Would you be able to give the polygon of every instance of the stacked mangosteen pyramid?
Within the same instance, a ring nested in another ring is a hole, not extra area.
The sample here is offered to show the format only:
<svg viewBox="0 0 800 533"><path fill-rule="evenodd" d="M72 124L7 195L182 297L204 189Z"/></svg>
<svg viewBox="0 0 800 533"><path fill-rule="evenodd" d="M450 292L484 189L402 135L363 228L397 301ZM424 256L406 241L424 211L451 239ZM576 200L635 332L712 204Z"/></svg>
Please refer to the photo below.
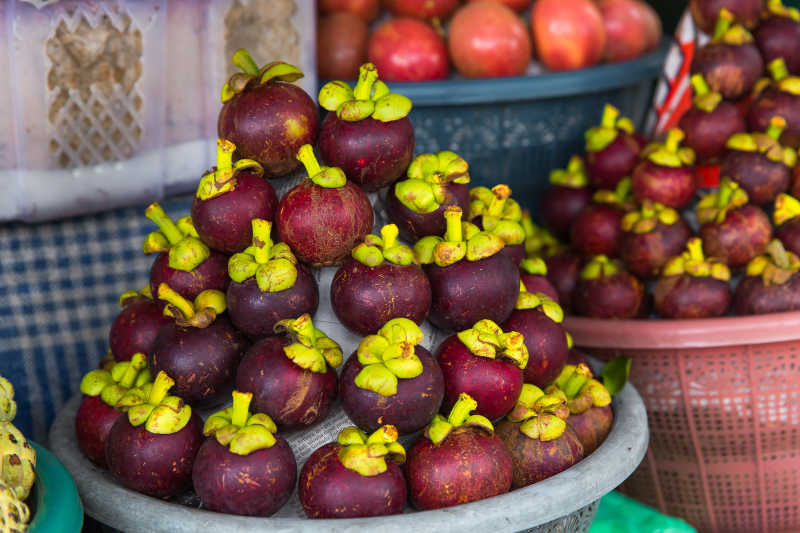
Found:
<svg viewBox="0 0 800 533"><path fill-rule="evenodd" d="M354 517L401 513L409 502L421 510L453 505L497 495L553 475L582 459L611 430L610 395L584 364L566 365L570 342L561 325L563 314L544 276L543 262L524 258L525 227L532 225L505 185L469 189L468 162L450 151L413 157L415 134L407 117L412 105L406 97L390 92L370 63L363 66L355 88L336 81L323 86L318 100L328 113L320 128L314 101L292 82L303 74L284 62L258 67L243 49L232 58L241 69L223 88L216 167L202 176L189 215L174 220L155 203L145 213L159 227L145 239L144 252L156 254L146 289L121 296L122 309L110 330L111 358L84 378L75 432L82 452L124 486L157 498L182 499L193 488L197 505L219 512L264 516ZM272 185L299 168L304 178L278 197ZM583 421L580 432L569 427L569 416L594 409L608 414Z"/></svg>

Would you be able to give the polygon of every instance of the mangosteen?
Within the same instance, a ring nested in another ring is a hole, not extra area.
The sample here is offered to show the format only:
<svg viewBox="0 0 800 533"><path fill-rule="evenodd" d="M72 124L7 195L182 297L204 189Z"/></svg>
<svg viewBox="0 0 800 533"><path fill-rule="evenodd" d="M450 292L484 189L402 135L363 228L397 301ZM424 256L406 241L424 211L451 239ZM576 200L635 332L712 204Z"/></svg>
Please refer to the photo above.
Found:
<svg viewBox="0 0 800 533"><path fill-rule="evenodd" d="M706 318L721 316L727 313L731 305L730 270L727 265L713 258L706 258L703 253L702 242L700 238L693 238L688 241L686 251L670 259L665 265L654 290L654 310L660 317L671 319Z"/></svg>
<svg viewBox="0 0 800 533"><path fill-rule="evenodd" d="M317 449L304 464L300 474L298 496L306 516L310 518L351 518L381 516L403 513L407 499L406 483L400 465L406 461L406 454L402 445L397 441L398 435L397 429L391 425L384 425L368 436L356 427L345 428L338 434L337 441L329 443Z"/></svg>
<svg viewBox="0 0 800 533"><path fill-rule="evenodd" d="M547 279L555 288L558 294L558 301L562 308L566 310L572 310L573 304L572 294L579 281L584 262L581 256L577 253L571 250L566 251L548 258L545 261L547 268Z"/></svg>
<svg viewBox="0 0 800 533"><path fill-rule="evenodd" d="M501 253L508 255L514 262L518 266L525 255L524 243L527 235L521 224L522 211L518 203L511 198L511 190L507 185L499 184L490 189L483 187L477 187L470 190L470 201L469 220L481 230L494 234L502 240L504 244Z"/></svg>
<svg viewBox="0 0 800 533"><path fill-rule="evenodd" d="M180 397L166 395L175 382L163 371L158 373L154 381L128 391L117 403L117 408L127 409L126 415L118 418L112 427L107 439L105 451L109 471L114 478L124 486L135 491L158 498L170 498L191 487L192 469L195 457L202 443L202 420Z"/></svg>
<svg viewBox="0 0 800 533"><path fill-rule="evenodd" d="M696 207L697 220L701 225L699 233L706 254L723 262L733 269L745 266L747 262L764 251L772 236L772 227L766 214L758 207L748 203L748 194L736 183L724 177L717 191L706 196L699 201Z"/></svg>
<svg viewBox="0 0 800 533"><path fill-rule="evenodd" d="M276 323L275 330L283 335L264 338L253 345L245 354L238 368L236 380L236 390L254 393L254 410L268 414L282 429L295 429L307 427L326 416L336 396L338 382L335 370L342 362L342 353L338 344L314 327L309 315L305 314L295 319L286 319Z"/></svg>
<svg viewBox="0 0 800 533"><path fill-rule="evenodd" d="M276 434L278 428L270 417L262 413L251 414L248 410L253 394L233 391L233 406L208 416L203 428L203 434L208 437L197 452L192 471L193 488L201 500L203 508L222 513L253 516L270 516L280 509L291 497L297 477L297 464L290 446L282 436Z"/></svg>
<svg viewBox="0 0 800 533"><path fill-rule="evenodd" d="M167 285L163 283L159 288L158 297L168 303L166 311L176 319L160 329L147 360L152 375L164 371L175 381L175 392L185 401L197 407L215 406L231 392L236 369L248 344L244 336L222 314L226 308L225 295L219 291L203 291L192 303L185 299Z"/></svg>
<svg viewBox="0 0 800 533"><path fill-rule="evenodd" d="M299 164L295 157L300 146L316 142L319 126L319 117L316 104L304 90L291 83L302 77L303 73L295 66L282 62L273 62L259 68L245 49L238 49L233 56L233 64L244 72L233 74L223 87L221 97L223 105L218 118L218 137L231 141L236 146L235 159L247 158L260 162L267 178L278 178L286 175L298 168Z"/></svg>
<svg viewBox="0 0 800 533"><path fill-rule="evenodd" d="M763 6L765 0L690 0L689 4L693 18L697 25L705 32L710 34L715 28L714 24L722 8L726 9L734 16L736 21L748 28L754 28L759 24L759 20Z"/></svg>
<svg viewBox="0 0 800 533"><path fill-rule="evenodd" d="M557 303L559 302L559 294L548 279L548 271L546 263L542 258L538 257L524 258L520 264L520 276L522 284L524 284L528 291L534 293L541 292Z"/></svg>
<svg viewBox="0 0 800 533"><path fill-rule="evenodd" d="M677 128L671 128L664 143L652 143L646 147L642 153L642 160L633 171L632 180L633 194L640 203L648 199L679 210L684 208L692 201L696 188L696 182L694 166L695 156L694 151L687 147L681 147L680 143L684 137L683 131Z"/></svg>
<svg viewBox="0 0 800 533"><path fill-rule="evenodd" d="M713 36L709 43L697 49L690 65L691 74L702 74L709 86L715 92L719 92L726 100L736 100L750 92L764 70L764 63L749 31L740 24L733 24L734 17L728 9L720 9ZM759 4L763 0L757 0Z"/></svg>
<svg viewBox="0 0 800 533"><path fill-rule="evenodd" d="M436 327L446 330L458 330L467 328L483 317L497 322L502 322L511 314L519 287L519 269L507 255L500 253L504 245L503 239L492 233L480 230L473 224L461 221L462 212L459 206L448 206L444 212L447 228L444 237L432 236L423 237L414 246L415 257L422 264L431 284L432 302L428 318Z"/></svg>
<svg viewBox="0 0 800 533"><path fill-rule="evenodd" d="M400 94L391 93L387 85L378 79L378 72L374 64L366 63L360 67L358 80L354 89L343 81L328 82L319 92L320 106L329 111L321 126L319 148L323 161L331 166L341 168L347 177L367 191L375 191L393 183L403 175L412 159L415 145L414 130L407 116L412 106L411 100Z"/></svg>
<svg viewBox="0 0 800 533"><path fill-rule="evenodd" d="M522 335L528 354L528 362L524 369L524 381L539 386L545 386L558 376L567 359L568 353L567 336L561 324L563 320L563 311L557 303L542 293L530 292L522 281L515 311L501 326L505 331L516 331Z"/></svg>
<svg viewBox="0 0 800 533"><path fill-rule="evenodd" d="M746 124L741 112L735 104L724 101L720 93L711 91L702 74L694 74L691 78L691 84L694 91L693 106L683 114L678 124L679 128L685 133L684 145L694 151L699 163L714 163L725 153L727 140L734 134L746 132Z"/></svg>
<svg viewBox="0 0 800 533"><path fill-rule="evenodd" d="M150 286L146 285L140 292L128 291L121 295L120 302L122 309L113 322L109 331L109 341L110 351L115 361L128 361L136 353L149 354L159 328L171 320L163 314L163 307L152 299Z"/></svg>
<svg viewBox="0 0 800 533"><path fill-rule="evenodd" d="M756 97L750 106L748 114L748 125L752 131L767 131L769 136L770 128L776 128L774 120L780 117L784 122L780 125L782 131L776 131L781 143L796 149L800 146L800 76L790 76L783 58L779 58L772 61L769 65L773 80L772 84L765 80L757 85L754 91ZM799 38L796 46L800 46Z"/></svg>
<svg viewBox="0 0 800 533"><path fill-rule="evenodd" d="M508 492L511 488L513 475L513 462L511 453L500 438L495 434L491 421L480 415L470 413L477 408L477 402L466 393L462 393L447 417L436 415L424 432L415 442L409 451L406 467L406 475L410 497L415 507L421 510L436 509L480 500Z"/></svg>
<svg viewBox="0 0 800 533"><path fill-rule="evenodd" d="M600 126L589 128L585 133L586 145L586 167L588 171L590 184L597 189L614 189L622 178L630 175L639 157L639 153L642 148L634 135L634 127L632 121L626 117L620 117L620 111L609 104L605 104Z"/></svg>
<svg viewBox="0 0 800 533"><path fill-rule="evenodd" d="M550 186L543 194L540 207L540 213L545 226L556 236L563 239L568 237L570 225L583 209L590 203L592 194L588 186L588 178L583 159L579 156L573 155L565 169L552 170L549 177Z"/></svg>
<svg viewBox="0 0 800 533"><path fill-rule="evenodd" d="M458 205L464 213L469 211L469 181L468 164L463 158L450 151L442 151L435 154L430 153L418 155L410 164L407 171L408 179L396 183L387 193L385 205L389 219L398 225L400 236L409 241L415 241L422 237L430 235L442 235L446 229L443 216L445 206Z"/></svg>
<svg viewBox="0 0 800 533"><path fill-rule="evenodd" d="M592 318L615 319L629 319L642 317L646 315L646 304L644 287L638 278L628 272L620 261L611 259L603 255L599 255L592 258L583 268L580 275L580 279L572 295L573 308L576 314Z"/></svg>
<svg viewBox="0 0 800 533"><path fill-rule="evenodd" d="M522 214L522 218L520 222L525 232L525 240L524 244L525 254L528 257L537 257L548 258L561 252L566 248L549 230L540 227L533 223L529 211L524 210Z"/></svg>
<svg viewBox="0 0 800 533"><path fill-rule="evenodd" d="M789 72L796 75L800 74L800 49L797 48L800 41L800 11L792 7L788 8L779 0L766 0L767 15L766 19L761 22L754 32L755 41L765 62L769 63L776 59L781 58L785 61Z"/></svg>
<svg viewBox="0 0 800 533"><path fill-rule="evenodd" d="M374 219L372 207L368 198L361 188L347 180L343 171L335 167L320 167L311 146L307 144L301 147L297 157L303 162L309 177L290 190L281 198L276 215L276 225L280 240L288 244L299 259L314 266L327 266L341 263L349 254L352 248L365 237L372 228Z"/></svg>
<svg viewBox="0 0 800 533"><path fill-rule="evenodd" d="M573 222L570 233L572 244L577 251L585 255L600 255L617 256L619 252L619 241L622 233L621 222L626 212L634 209L630 178L625 178L618 183L615 190L602 190L595 192L592 203L583 210Z"/></svg>
<svg viewBox="0 0 800 533"><path fill-rule="evenodd" d="M268 181L263 178L263 168L256 161L248 159L240 159L234 164L232 160L235 144L223 139L217 139L217 167L202 177L192 204L191 215L194 226L201 240L211 248L226 254L232 254L243 251L252 242L251 219L257 218L272 221L277 207L278 201L275 191Z"/></svg>
<svg viewBox="0 0 800 533"><path fill-rule="evenodd" d="M145 211L145 216L154 222L161 230L149 234L143 244L143 253L148 254L159 252L150 269L150 294L157 295L159 286L164 282L186 299L192 300L205 290L213 290L226 291L229 281L227 270L227 255L210 250L208 246L200 240L190 217L183 217L175 223L169 218L159 204L153 202Z"/></svg>
<svg viewBox="0 0 800 533"><path fill-rule="evenodd" d="M75 417L75 433L78 446L85 456L100 467L106 468L105 445L111 428L118 418L123 415L122 410L116 408L117 403L131 387L140 387L149 381L150 377L145 354L137 353L132 356L130 360L115 363L110 371L99 369L91 371L84 376L80 384L80 390L84 396Z"/></svg>
<svg viewBox="0 0 800 533"><path fill-rule="evenodd" d="M556 395L547 395L539 388L526 382L515 408L496 427L496 432L511 452L514 466L512 489L517 489L541 481L565 470L583 459L584 455L583 446L578 437L565 421L570 413L563 397Z"/></svg>
<svg viewBox="0 0 800 533"><path fill-rule="evenodd" d="M229 260L228 266L231 282L227 291L228 314L233 325L250 338L255 339L274 334L274 327L280 320L317 312L319 292L316 280L306 267L298 263L287 243L273 243L270 236L273 223L260 219L253 219L252 223L253 244L243 252L233 255Z"/></svg>
<svg viewBox="0 0 800 533"><path fill-rule="evenodd" d="M800 254L800 202L795 197L785 194L779 194L775 201L773 213L773 221L776 227L775 232L775 237L779 239L785 248L789 251L796 254Z"/></svg>
<svg viewBox="0 0 800 533"><path fill-rule="evenodd" d="M639 210L626 214L622 221L622 233L620 241L620 256L630 272L641 278L652 278L658 276L662 268L671 257L679 254L683 249L692 232L687 224L676 210L645 198Z"/></svg>
<svg viewBox="0 0 800 533"><path fill-rule="evenodd" d="M738 284L734 297L734 308L737 314L742 315L774 313L800 310L800 258L792 252L786 251L779 240L773 239L766 248L767 253L753 259L748 263L745 276Z"/></svg>

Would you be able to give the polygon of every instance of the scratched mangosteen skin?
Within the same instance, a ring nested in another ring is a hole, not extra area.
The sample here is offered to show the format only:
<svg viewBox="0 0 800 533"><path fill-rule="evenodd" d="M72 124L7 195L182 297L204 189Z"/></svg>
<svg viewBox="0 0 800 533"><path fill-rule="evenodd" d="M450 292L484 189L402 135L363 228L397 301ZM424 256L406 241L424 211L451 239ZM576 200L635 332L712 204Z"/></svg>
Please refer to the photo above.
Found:
<svg viewBox="0 0 800 533"><path fill-rule="evenodd" d="M491 420L499 419L514 408L521 392L524 376L523 370L508 361L473 355L455 334L444 340L436 351L435 356L444 376L444 397L441 408L441 413L449 413L461 393L466 392L479 404L474 413L482 415Z"/></svg>
<svg viewBox="0 0 800 533"><path fill-rule="evenodd" d="M415 145L414 131L410 121L407 117L387 122L381 122L370 117L354 122L339 119L335 113L328 113L322 124L319 141L320 154L326 165L341 168L348 178L369 192L375 191L394 182L405 173L412 159Z"/></svg>
<svg viewBox="0 0 800 533"><path fill-rule="evenodd" d="M191 487L192 466L197 453L203 441L202 431L203 420L193 411L189 421L179 432L171 434L155 434L147 431L144 424L137 427L131 425L127 416L119 417L112 428L106 444L106 458L109 470L113 477L124 486L135 491L158 498L169 498Z"/></svg>
<svg viewBox="0 0 800 533"><path fill-rule="evenodd" d="M288 244L298 259L314 266L322 266L338 264L350 255L352 248L362 240L372 229L374 218L372 207L365 193L355 183L348 181L344 186L337 188L325 188L314 184L309 178L289 191L280 201L276 215L276 225L280 240Z"/></svg>
<svg viewBox="0 0 800 533"><path fill-rule="evenodd" d="M763 205L773 202L779 193L785 192L788 188L791 180L792 169L780 162L771 161L760 153L735 150L729 150L723 159L720 170L722 176L728 177L737 183L747 192L750 202L755 205Z"/></svg>
<svg viewBox="0 0 800 533"><path fill-rule="evenodd" d="M273 187L267 180L249 172L240 172L235 176L236 184L233 189L219 196L205 200L194 197L191 209L192 221L202 241L213 249L226 254L233 254L242 251L252 244L252 218L273 221L278 202L277 197Z"/></svg>
<svg viewBox="0 0 800 533"><path fill-rule="evenodd" d="M351 258L338 269L331 283L330 291L331 305L339 321L349 329L361 336L375 334L389 319L405 317L420 325L427 315L431 305L431 288L427 277L421 267L413 264L406 266L398 265L385 261L376 267L371 267Z"/></svg>
<svg viewBox="0 0 800 533"><path fill-rule="evenodd" d="M171 288L189 301L193 301L202 291L211 289L225 292L230 280L227 269L228 256L212 250L210 256L191 272L186 272L174 269L169 266L168 252L159 253L152 265L150 273L150 289L155 299L158 292L158 288L161 283L166 283Z"/></svg>
<svg viewBox="0 0 800 533"><path fill-rule="evenodd" d="M691 230L681 217L676 223L669 225L659 221L651 232L643 233L636 233L632 231L623 231L620 242L620 257L625 263L629 271L641 278L650 278L658 276L662 268L670 258L680 254L685 247L688 239L691 235Z"/></svg>
<svg viewBox="0 0 800 533"><path fill-rule="evenodd" d="M283 347L289 343L285 337L267 337L257 342L246 352L238 368L236 380L236 390L253 393L252 411L268 414L281 429L300 429L310 425L326 416L336 395L338 382L335 370L328 366L325 373L315 373L298 366L285 355Z"/></svg>
<svg viewBox="0 0 800 533"><path fill-rule="evenodd" d="M84 396L75 417L75 431L77 443L80 449L87 458L97 465L103 468L107 467L105 455L105 445L112 426L123 413L106 404L99 396Z"/></svg>
<svg viewBox="0 0 800 533"><path fill-rule="evenodd" d="M729 102L721 101L711 113L695 107L690 108L681 118L679 126L686 136L683 144L693 149L699 162L710 162L723 155L726 151L726 142L733 134L746 132L747 125L741 112L737 106Z"/></svg>
<svg viewBox="0 0 800 533"><path fill-rule="evenodd" d="M305 313L312 315L316 312L319 300L319 292L316 280L303 264L296 264L297 278L293 287L279 292L262 292L259 287L255 278L251 278L241 283L231 281L227 293L227 303L230 320L240 331L253 340L275 334L274 327L278 321L300 316Z"/></svg>
<svg viewBox="0 0 800 533"><path fill-rule="evenodd" d="M613 412L610 406L604 406L602 407L594 406L580 414L570 414L566 421L568 426L575 434L583 446L584 455L587 456L597 449L604 441L610 432L613 422Z"/></svg>
<svg viewBox="0 0 800 533"><path fill-rule="evenodd" d="M734 269L745 266L749 260L763 252L772 237L772 226L764 212L756 206L748 204L728 212L724 221L720 224L712 223L705 224L700 228L699 235L703 242L704 250L707 256L716 258L724 262L730 267Z"/></svg>
<svg viewBox="0 0 800 533"><path fill-rule="evenodd" d="M387 471L374 476L364 476L345 467L339 459L338 454L342 446L334 442L325 445L315 451L304 464L300 474L298 495L304 511L309 518L352 518L391 515L402 513L405 508L407 499L407 490L405 481L401 468L390 460L386 461Z"/></svg>
<svg viewBox="0 0 800 533"><path fill-rule="evenodd" d="M270 516L279 510L288 500L292 493L297 477L297 464L291 449L285 439L279 435L275 435L276 441L271 447L258 450L246 455L235 454L212 437L205 440L195 458L192 475L194 490L202 500L203 508L217 512L251 516Z"/></svg>
<svg viewBox="0 0 800 533"><path fill-rule="evenodd" d="M527 292L534 293L539 292L543 293L552 299L557 303L559 302L559 297L558 293L546 276L534 275L521 271L520 274L522 283L525 285Z"/></svg>
<svg viewBox="0 0 800 533"><path fill-rule="evenodd" d="M341 375L339 393L343 409L354 424L368 433L372 433L383 425L390 424L396 427L400 435L408 435L424 428L439 410L444 396L444 380L441 369L429 351L420 346L415 346L415 352L423 365L423 371L419 376L409 379L398 379L397 394L387 397L355 385L354 380L358 374L364 367L358 360L357 354L353 353L344 365Z"/></svg>
<svg viewBox="0 0 800 533"><path fill-rule="evenodd" d="M256 159L263 167L265 176L271 178L284 176L299 167L300 163L296 158L299 148L306 144L315 144L319 128L319 117L316 104L300 87L279 81L250 87L234 96L222 106L218 119L218 137L229 140L236 145L235 159Z"/></svg>
<svg viewBox="0 0 800 533"><path fill-rule="evenodd" d="M409 495L415 507L420 510L436 509L480 500L508 492L512 485L513 465L511 453L497 435L490 436L478 429L461 427L454 429L438 446L424 436L419 437L408 453L405 471L409 489Z"/></svg>
<svg viewBox="0 0 800 533"><path fill-rule="evenodd" d="M800 254L800 218L794 218L784 223L775 230L775 237L779 239L786 250L791 252L797 255Z"/></svg>
<svg viewBox="0 0 800 533"><path fill-rule="evenodd" d="M115 319L109 331L109 345L115 361L129 361L135 353L149 354L153 343L161 327L173 319L164 315L162 306L150 299L141 297L134 297L131 301L127 301L122 309Z"/></svg>
<svg viewBox="0 0 800 533"><path fill-rule="evenodd" d="M630 175L638 160L641 147L633 136L620 132L611 143L600 151L586 153L586 166L591 186L597 189L604 189L613 190L621 179Z"/></svg>
<svg viewBox="0 0 800 533"><path fill-rule="evenodd" d="M519 430L521 423L504 420L496 425L496 433L503 441L511 453L513 462L514 472L511 490L527 486L550 477L563 471L580 461L584 458L583 446L577 436L571 429L567 428L561 436L553 440L545 441L529 438Z"/></svg>
<svg viewBox="0 0 800 533"><path fill-rule="evenodd" d="M721 93L726 100L737 100L749 92L764 71L764 63L756 46L752 43L744 44L740 46L733 46L722 43L709 43L696 51L690 67L691 74L702 73L712 91Z"/></svg>
<svg viewBox="0 0 800 533"><path fill-rule="evenodd" d="M588 187L582 188L575 188L555 185L548 188L543 195L540 210L545 227L560 239L566 239L569 234L569 228L573 221L591 202L592 193Z"/></svg>
<svg viewBox="0 0 800 533"><path fill-rule="evenodd" d="M547 279L551 283L558 293L558 299L559 303L565 311L572 310L572 294L580 278L580 272L583 265L583 261L579 255L573 251L566 251L545 259L547 270Z"/></svg>
<svg viewBox="0 0 800 533"><path fill-rule="evenodd" d="M385 205L390 220L398 226L400 237L406 241L413 242L424 236L433 235L440 236L444 234L446 229L445 225L444 210L448 205L458 205L464 214L469 212L469 186L465 184L449 183L446 187L446 194L443 202L434 212L421 214L413 211L401 203L394 192L394 188L390 187L387 192Z"/></svg>
<svg viewBox="0 0 800 533"><path fill-rule="evenodd" d="M687 206L693 199L696 189L696 181L694 168L685 166L676 168L659 165L649 160L644 160L637 165L632 176L632 191L638 202L649 199L675 209L680 210Z"/></svg>
<svg viewBox="0 0 800 533"><path fill-rule="evenodd" d="M217 317L211 325L206 328L182 327L172 323L163 326L153 344L153 349L148 358L148 366L153 377L163 370L176 381L170 392L194 406L212 406L229 396L232 389L237 366L249 344L243 335L224 317Z"/></svg>
<svg viewBox="0 0 800 533"><path fill-rule="evenodd" d="M574 220L570 231L571 241L576 250L585 255L595 255L602 254L612 257L617 256L619 251L619 241L622 230L620 226L624 213L614 208L597 204L591 204Z"/></svg>
<svg viewBox="0 0 800 533"><path fill-rule="evenodd" d="M528 362L524 370L524 381L540 387L544 387L553 381L560 373L566 363L568 355L568 349L565 332L561 324L553 321L538 309L528 309L524 310L515 310L509 318L501 326L504 331L516 331L522 334L529 354Z"/></svg>
<svg viewBox="0 0 800 533"><path fill-rule="evenodd" d="M734 308L737 315L747 315L794 311L800 310L800 273L796 273L785 284L765 286L760 276L749 276L742 279L737 287L734 297Z"/></svg>
<svg viewBox="0 0 800 533"><path fill-rule="evenodd" d="M779 140L784 144L794 148L800 147L800 96L785 92L773 87L768 87L761 94L755 102L751 104L748 113L748 125L752 131L765 131L768 127L772 118L778 116L786 119L786 127Z"/></svg>
<svg viewBox="0 0 800 533"><path fill-rule="evenodd" d="M646 306L644 288L639 280L627 272L619 272L619 273L590 280L580 280L573 295L573 305L577 314L583 316L591 318L622 319L640 318L646 315Z"/></svg>
<svg viewBox="0 0 800 533"><path fill-rule="evenodd" d="M783 57L790 74L800 74L800 50L797 45L800 40L800 24L788 17L772 16L760 23L753 33L754 37L765 63L768 64L779 57ZM765 131L761 129L755 131Z"/></svg>
<svg viewBox="0 0 800 533"><path fill-rule="evenodd" d="M661 318L680 319L691 319L715 317L727 314L731 304L732 297L729 283L710 277L696 277L683 274L659 278L654 290L654 310Z"/></svg>

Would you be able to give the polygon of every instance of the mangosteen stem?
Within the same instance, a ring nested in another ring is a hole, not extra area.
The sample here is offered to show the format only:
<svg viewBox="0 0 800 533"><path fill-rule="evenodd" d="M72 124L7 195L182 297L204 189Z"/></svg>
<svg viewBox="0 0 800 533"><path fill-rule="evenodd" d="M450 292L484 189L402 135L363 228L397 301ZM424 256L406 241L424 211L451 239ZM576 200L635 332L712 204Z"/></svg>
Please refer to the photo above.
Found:
<svg viewBox="0 0 800 533"><path fill-rule="evenodd" d="M787 221L800 216L800 201L790 195L782 193L777 196L775 203L775 207L773 213L773 220L776 226L782 224Z"/></svg>
<svg viewBox="0 0 800 533"><path fill-rule="evenodd" d="M249 415L249 406L252 400L253 394L249 392L248 393L240 392L235 390L232 394L231 424L237 427L243 427L247 422Z"/></svg>
<svg viewBox="0 0 800 533"><path fill-rule="evenodd" d="M667 150L672 153L677 153L680 143L685 137L683 131L678 128L671 128L668 133L664 145Z"/></svg>
<svg viewBox="0 0 800 533"><path fill-rule="evenodd" d="M690 259L694 261L701 262L705 260L703 251L702 246L702 240L699 238L691 238L687 243L687 249Z"/></svg>
<svg viewBox="0 0 800 533"><path fill-rule="evenodd" d="M304 166L309 177L315 176L321 172L321 168L310 144L302 145L296 157Z"/></svg>
<svg viewBox="0 0 800 533"><path fill-rule="evenodd" d="M786 121L783 117L777 116L773 116L771 119L766 131L766 135L772 139L777 141L780 137L786 127Z"/></svg>
<svg viewBox="0 0 800 533"><path fill-rule="evenodd" d="M242 71L251 76L256 76L259 72L259 68L246 49L240 48L233 54L232 60L233 64L242 70Z"/></svg>
<svg viewBox="0 0 800 533"><path fill-rule="evenodd" d="M511 190L506 184L499 184L492 188L492 191L494 195L488 207L487 212L490 216L498 217L498 218L502 217L503 211L506 201L511 196Z"/></svg>
<svg viewBox="0 0 800 533"><path fill-rule="evenodd" d="M590 370L585 364L581 363L577 367L564 386L563 391L568 398L573 398L578 395L586 383L591 379L592 375Z"/></svg>
<svg viewBox="0 0 800 533"><path fill-rule="evenodd" d="M792 266L788 255L781 241L777 239L773 239L766 247L767 252L778 267L782 269L788 269Z"/></svg>
<svg viewBox="0 0 800 533"><path fill-rule="evenodd" d="M374 64L370 63L364 63L359 70L359 77L354 90L354 96L356 100L370 100L373 86L378 79L378 73Z"/></svg>
<svg viewBox="0 0 800 533"><path fill-rule="evenodd" d="M703 76L703 75L698 73L691 76L690 82L695 94L699 96L706 94L710 92L710 88Z"/></svg>
<svg viewBox="0 0 800 533"><path fill-rule="evenodd" d="M392 248L397 245L397 238L399 234L399 230L395 224L388 224L383 226L380 231L382 239L382 248L384 251Z"/></svg>
<svg viewBox="0 0 800 533"><path fill-rule="evenodd" d="M165 301L180 312L183 316L184 319L188 320L195 316L194 306L188 300L172 289L165 283L161 283L158 288L158 298Z"/></svg>
<svg viewBox="0 0 800 533"><path fill-rule="evenodd" d="M652 202L646 199L642 204L641 208L641 212L642 218L647 219L653 218L655 216L656 212Z"/></svg>
<svg viewBox="0 0 800 533"><path fill-rule="evenodd" d="M217 155L216 164L217 170L233 170L232 160L233 154L236 148L234 144L230 141L225 139L219 138L217 141Z"/></svg>
<svg viewBox="0 0 800 533"><path fill-rule="evenodd" d="M448 242L455 243L462 242L463 238L461 221L462 211L460 207L456 205L445 207L444 215L446 224L445 239Z"/></svg>
<svg viewBox="0 0 800 533"><path fill-rule="evenodd" d="M273 222L261 219L255 219L251 220L253 237L252 241L253 245L253 256L257 264L265 264L269 262L270 258L270 252L273 244L270 237L271 233L272 223Z"/></svg>
<svg viewBox="0 0 800 533"><path fill-rule="evenodd" d="M464 393L461 393L458 400L456 402L450 412L447 419L451 425L457 427L463 424L469 416L471 411L475 410L477 407L477 402L472 398Z"/></svg>
<svg viewBox="0 0 800 533"><path fill-rule="evenodd" d="M169 390L174 384L174 380L170 377L163 370L158 373L152 386L148 400L148 403L152 405L160 405L166 397Z"/></svg>
<svg viewBox="0 0 800 533"><path fill-rule="evenodd" d="M156 224L167 239L170 244L173 245L181 241L184 237L182 233L171 219L167 215L161 206L157 203L153 203L148 206L145 211L145 216Z"/></svg>
<svg viewBox="0 0 800 533"><path fill-rule="evenodd" d="M734 192L734 188L729 180L723 180L721 183L717 192L717 208L724 208L728 206L731 202Z"/></svg>
<svg viewBox="0 0 800 533"><path fill-rule="evenodd" d="M621 204L625 201L626 197L629 195L632 185L631 179L622 179L617 185L615 189L616 200Z"/></svg>
<svg viewBox="0 0 800 533"><path fill-rule="evenodd" d="M137 377L142 369L147 368L147 363L146 356L141 353L135 353L132 357L128 366L119 382L121 386L127 389L131 388L136 380Z"/></svg>
<svg viewBox="0 0 800 533"><path fill-rule="evenodd" d="M723 35L729 30L734 19L733 14L728 10L723 7L720 11L719 16L716 22L713 36L712 40L716 41L722 38Z"/></svg>
<svg viewBox="0 0 800 533"><path fill-rule="evenodd" d="M606 104L603 113L601 121L601 126L605 128L611 129L615 129L617 119L620 113L618 109L613 106L609 104Z"/></svg>

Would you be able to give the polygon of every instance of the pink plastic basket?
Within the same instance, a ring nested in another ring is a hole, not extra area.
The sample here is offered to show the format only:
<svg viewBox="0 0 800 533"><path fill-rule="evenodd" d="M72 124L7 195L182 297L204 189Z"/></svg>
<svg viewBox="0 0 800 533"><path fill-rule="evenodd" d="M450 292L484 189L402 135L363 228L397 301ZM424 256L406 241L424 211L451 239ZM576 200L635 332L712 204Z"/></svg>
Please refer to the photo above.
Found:
<svg viewBox="0 0 800 533"><path fill-rule="evenodd" d="M631 379L643 398L649 415L650 447L641 466L622 488L626 493L669 514L681 516L704 533L800 531L800 311L751 317L737 317L697 320L634 320L614 321L567 317L565 327L572 335L577 346L604 359L623 354L633 356Z"/></svg>

